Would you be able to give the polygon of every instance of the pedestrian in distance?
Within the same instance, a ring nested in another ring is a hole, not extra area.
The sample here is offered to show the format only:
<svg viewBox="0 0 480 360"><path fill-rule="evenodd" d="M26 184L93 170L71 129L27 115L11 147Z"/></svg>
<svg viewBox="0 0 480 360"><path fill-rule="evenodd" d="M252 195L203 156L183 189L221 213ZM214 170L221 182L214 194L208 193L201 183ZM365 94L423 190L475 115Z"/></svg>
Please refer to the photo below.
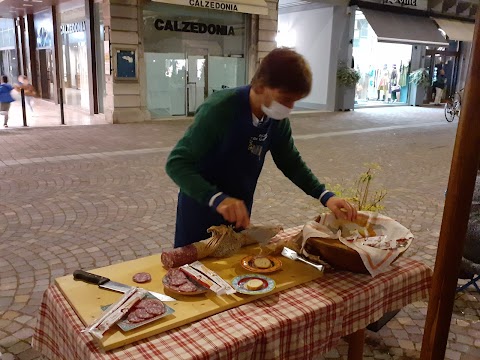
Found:
<svg viewBox="0 0 480 360"><path fill-rule="evenodd" d="M11 104L14 100L11 94L13 89L12 85L8 83L8 78L5 74L1 76L0 91L0 113L4 118L4 127L8 129L8 117Z"/></svg>
<svg viewBox="0 0 480 360"><path fill-rule="evenodd" d="M444 69L440 69L439 72L439 76L438 74L437 79L434 84L435 89L436 93L434 103L434 105L439 106L441 102L444 88L446 83L446 78Z"/></svg>
<svg viewBox="0 0 480 360"><path fill-rule="evenodd" d="M18 83L19 84L15 85L15 90L19 92L20 93L22 89L24 90L25 100L26 103L30 109L30 110L33 114L34 110L33 109L34 99L37 95L36 91L34 87L30 82L28 78L24 75L20 75L18 78Z"/></svg>
<svg viewBox="0 0 480 360"><path fill-rule="evenodd" d="M264 58L249 85L215 92L197 110L193 123L171 152L166 165L166 172L180 188L178 199L174 247L181 247L208 238L207 230L211 225L233 225L238 230L249 227L255 189L267 152L271 152L275 164L290 180L307 194L317 199L339 218L351 220L356 219L356 209L347 200L337 197L321 183L302 159L294 143L288 117L296 102L309 94L312 86L312 73L305 59L299 54L287 48L276 48Z"/></svg>

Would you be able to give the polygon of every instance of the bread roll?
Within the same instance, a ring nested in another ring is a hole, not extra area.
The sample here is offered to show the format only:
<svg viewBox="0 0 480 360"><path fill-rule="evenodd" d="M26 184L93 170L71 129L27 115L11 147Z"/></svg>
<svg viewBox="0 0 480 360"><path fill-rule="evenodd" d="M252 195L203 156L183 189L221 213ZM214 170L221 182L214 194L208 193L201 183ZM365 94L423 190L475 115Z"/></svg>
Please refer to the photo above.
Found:
<svg viewBox="0 0 480 360"><path fill-rule="evenodd" d="M271 262L268 258L264 257L258 257L254 259L254 265L256 268L263 269L267 269L271 267L272 266Z"/></svg>
<svg viewBox="0 0 480 360"><path fill-rule="evenodd" d="M247 289L253 291L261 289L263 286L263 281L258 279L250 279L252 280L247 281L245 285Z"/></svg>

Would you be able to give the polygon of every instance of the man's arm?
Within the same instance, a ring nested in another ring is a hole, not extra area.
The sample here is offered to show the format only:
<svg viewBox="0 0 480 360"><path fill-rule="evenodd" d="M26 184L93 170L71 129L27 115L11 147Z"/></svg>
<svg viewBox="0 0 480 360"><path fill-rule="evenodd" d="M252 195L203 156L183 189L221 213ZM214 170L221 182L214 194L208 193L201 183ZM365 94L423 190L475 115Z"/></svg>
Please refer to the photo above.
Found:
<svg viewBox="0 0 480 360"><path fill-rule="evenodd" d="M320 200L323 205L327 207L334 213L337 218L353 221L357 215L357 211L354 206L344 199L336 197L334 193L326 190L324 185L320 183L315 176L304 162L294 144L289 120L287 119L281 121L277 129L277 133L273 141L271 150L273 158L278 168L294 183L306 193Z"/></svg>
<svg viewBox="0 0 480 360"><path fill-rule="evenodd" d="M292 136L289 119L286 119L279 122L272 144L271 151L273 159L277 167L296 185L309 195L320 200L324 206L331 197L336 195L332 192L326 190L325 185L321 183L302 159L294 143Z"/></svg>
<svg viewBox="0 0 480 360"><path fill-rule="evenodd" d="M195 116L194 122L188 129L169 155L166 165L166 172L184 193L203 204L212 206L214 204L209 204L212 198L221 191L214 185L205 180L200 174L198 166L199 162L213 147L219 143L227 127L230 123L227 113L219 105L211 104L203 104L198 110ZM219 194L216 199L220 197Z"/></svg>

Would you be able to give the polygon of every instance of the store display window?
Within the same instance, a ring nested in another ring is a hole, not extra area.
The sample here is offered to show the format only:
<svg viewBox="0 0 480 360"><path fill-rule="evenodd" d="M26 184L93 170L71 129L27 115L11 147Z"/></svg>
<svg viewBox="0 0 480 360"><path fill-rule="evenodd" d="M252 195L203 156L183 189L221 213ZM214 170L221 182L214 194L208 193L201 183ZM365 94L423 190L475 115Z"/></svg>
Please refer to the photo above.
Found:
<svg viewBox="0 0 480 360"><path fill-rule="evenodd" d="M361 11L356 11L355 27L353 47L354 68L360 73L361 77L355 89L355 98L356 106L369 106L388 105L407 104L409 93L409 79L410 65L412 53L412 45L395 43L379 42L374 31Z"/></svg>

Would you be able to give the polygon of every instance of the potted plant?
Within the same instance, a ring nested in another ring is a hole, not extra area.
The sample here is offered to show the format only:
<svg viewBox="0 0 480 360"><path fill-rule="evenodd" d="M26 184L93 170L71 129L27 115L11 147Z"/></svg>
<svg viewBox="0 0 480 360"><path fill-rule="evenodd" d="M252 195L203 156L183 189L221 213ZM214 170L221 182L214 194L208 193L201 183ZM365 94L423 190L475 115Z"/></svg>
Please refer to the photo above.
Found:
<svg viewBox="0 0 480 360"><path fill-rule="evenodd" d="M410 105L417 106L422 104L426 94L426 90L430 84L430 76L428 70L424 68L419 69L414 71L409 75L411 85L412 84L410 100Z"/></svg>
<svg viewBox="0 0 480 360"><path fill-rule="evenodd" d="M344 198L354 205L360 211L368 211L385 213L385 208L384 201L388 191L384 188L377 185L372 186L377 174L381 169L380 165L373 163L365 163L364 166L366 170L360 173L354 181L342 181L342 184L327 184L327 188L334 192L339 197ZM328 211L323 207L322 209L318 202L313 202L319 213L322 213Z"/></svg>
<svg viewBox="0 0 480 360"><path fill-rule="evenodd" d="M357 84L361 77L359 72L355 69L344 66L342 66L338 68L337 73L337 80L339 85L346 87L353 87Z"/></svg>
<svg viewBox="0 0 480 360"><path fill-rule="evenodd" d="M337 83L337 95L336 108L342 111L348 111L354 108L355 98L355 87L361 77L360 73L356 70L347 66L343 63L340 63L336 73Z"/></svg>

